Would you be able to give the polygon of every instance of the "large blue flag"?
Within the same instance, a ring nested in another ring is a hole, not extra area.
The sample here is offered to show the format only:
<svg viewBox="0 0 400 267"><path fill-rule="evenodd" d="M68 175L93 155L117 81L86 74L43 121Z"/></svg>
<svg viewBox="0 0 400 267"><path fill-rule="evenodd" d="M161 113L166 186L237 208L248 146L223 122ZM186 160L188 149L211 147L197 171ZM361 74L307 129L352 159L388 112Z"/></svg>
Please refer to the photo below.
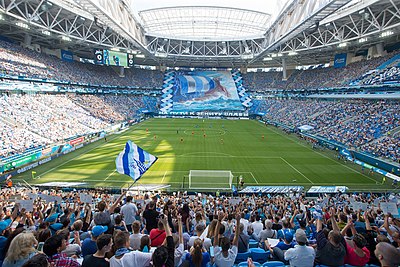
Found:
<svg viewBox="0 0 400 267"><path fill-rule="evenodd" d="M158 158L150 154L139 147L131 141L128 141L123 151L120 153L116 159L116 168L119 173L128 175L136 182L151 166Z"/></svg>

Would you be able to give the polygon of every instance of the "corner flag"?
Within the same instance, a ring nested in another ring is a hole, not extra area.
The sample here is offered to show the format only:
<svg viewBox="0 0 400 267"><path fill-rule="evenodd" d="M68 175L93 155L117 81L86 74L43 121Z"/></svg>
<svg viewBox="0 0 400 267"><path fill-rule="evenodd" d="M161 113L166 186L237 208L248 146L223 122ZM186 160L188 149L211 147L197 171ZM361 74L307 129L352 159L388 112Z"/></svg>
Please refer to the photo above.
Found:
<svg viewBox="0 0 400 267"><path fill-rule="evenodd" d="M150 154L139 147L131 141L128 141L125 146L124 150L117 156L116 161L116 168L119 173L128 175L136 182L151 166L158 158Z"/></svg>

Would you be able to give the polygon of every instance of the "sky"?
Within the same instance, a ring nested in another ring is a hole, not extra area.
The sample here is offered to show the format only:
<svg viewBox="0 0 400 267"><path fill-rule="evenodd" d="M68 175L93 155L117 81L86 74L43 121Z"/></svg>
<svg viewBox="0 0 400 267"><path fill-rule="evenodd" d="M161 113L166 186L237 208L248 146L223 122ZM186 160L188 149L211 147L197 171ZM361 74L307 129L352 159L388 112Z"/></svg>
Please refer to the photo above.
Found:
<svg viewBox="0 0 400 267"><path fill-rule="evenodd" d="M274 17L278 14L287 0L245 0L247 1L239 0L217 0L219 1L211 0L184 0L186 1L178 0L131 0L132 6L134 11L137 12L148 9L159 8L163 7L186 6L209 6L228 7L246 9L263 12L270 14Z"/></svg>

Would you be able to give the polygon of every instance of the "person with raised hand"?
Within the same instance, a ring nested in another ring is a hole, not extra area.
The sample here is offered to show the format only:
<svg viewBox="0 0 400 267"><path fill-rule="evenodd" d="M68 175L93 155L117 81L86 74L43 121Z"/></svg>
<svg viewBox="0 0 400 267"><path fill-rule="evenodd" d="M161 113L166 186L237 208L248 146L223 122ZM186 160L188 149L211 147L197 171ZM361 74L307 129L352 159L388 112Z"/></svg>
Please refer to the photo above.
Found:
<svg viewBox="0 0 400 267"><path fill-rule="evenodd" d="M163 225L165 230L166 236L165 240L162 246L158 247L154 252L152 256L152 262L154 267L174 267L174 253L175 247L172 235L171 228L169 227L167 215L163 214L162 214L159 219L160 221Z"/></svg>
<svg viewBox="0 0 400 267"><path fill-rule="evenodd" d="M322 227L322 221L319 217L317 220L317 245L316 256L315 263L332 266L339 266L344 265L344 260L346 253L346 242L340 232L339 228L335 219L335 209L331 207L330 214L330 218L332 225L333 230L329 231L328 236L326 236Z"/></svg>
<svg viewBox="0 0 400 267"><path fill-rule="evenodd" d="M174 266L179 266L182 257L184 252L184 248L183 231L182 215L177 215L178 231L178 245L176 241L175 243L175 237L174 240L175 245L174 258Z"/></svg>
<svg viewBox="0 0 400 267"><path fill-rule="evenodd" d="M240 222L241 216L239 212L237 212L236 217L236 222L235 233L232 245L230 248L230 239L226 237L219 238L219 234L222 220L227 216L223 211L218 213L218 221L214 233L214 262L217 267L228 267L233 266L238 252L238 246L239 238L240 230L239 232Z"/></svg>

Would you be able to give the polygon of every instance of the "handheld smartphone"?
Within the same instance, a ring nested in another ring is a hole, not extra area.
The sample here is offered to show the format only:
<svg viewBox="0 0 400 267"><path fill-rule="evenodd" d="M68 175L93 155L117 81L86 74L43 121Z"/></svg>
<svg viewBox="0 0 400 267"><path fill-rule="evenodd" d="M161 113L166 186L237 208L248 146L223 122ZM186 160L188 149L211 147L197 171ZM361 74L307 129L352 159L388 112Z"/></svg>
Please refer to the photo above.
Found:
<svg viewBox="0 0 400 267"><path fill-rule="evenodd" d="M213 257L214 257L214 248L212 245L210 248L210 256Z"/></svg>

